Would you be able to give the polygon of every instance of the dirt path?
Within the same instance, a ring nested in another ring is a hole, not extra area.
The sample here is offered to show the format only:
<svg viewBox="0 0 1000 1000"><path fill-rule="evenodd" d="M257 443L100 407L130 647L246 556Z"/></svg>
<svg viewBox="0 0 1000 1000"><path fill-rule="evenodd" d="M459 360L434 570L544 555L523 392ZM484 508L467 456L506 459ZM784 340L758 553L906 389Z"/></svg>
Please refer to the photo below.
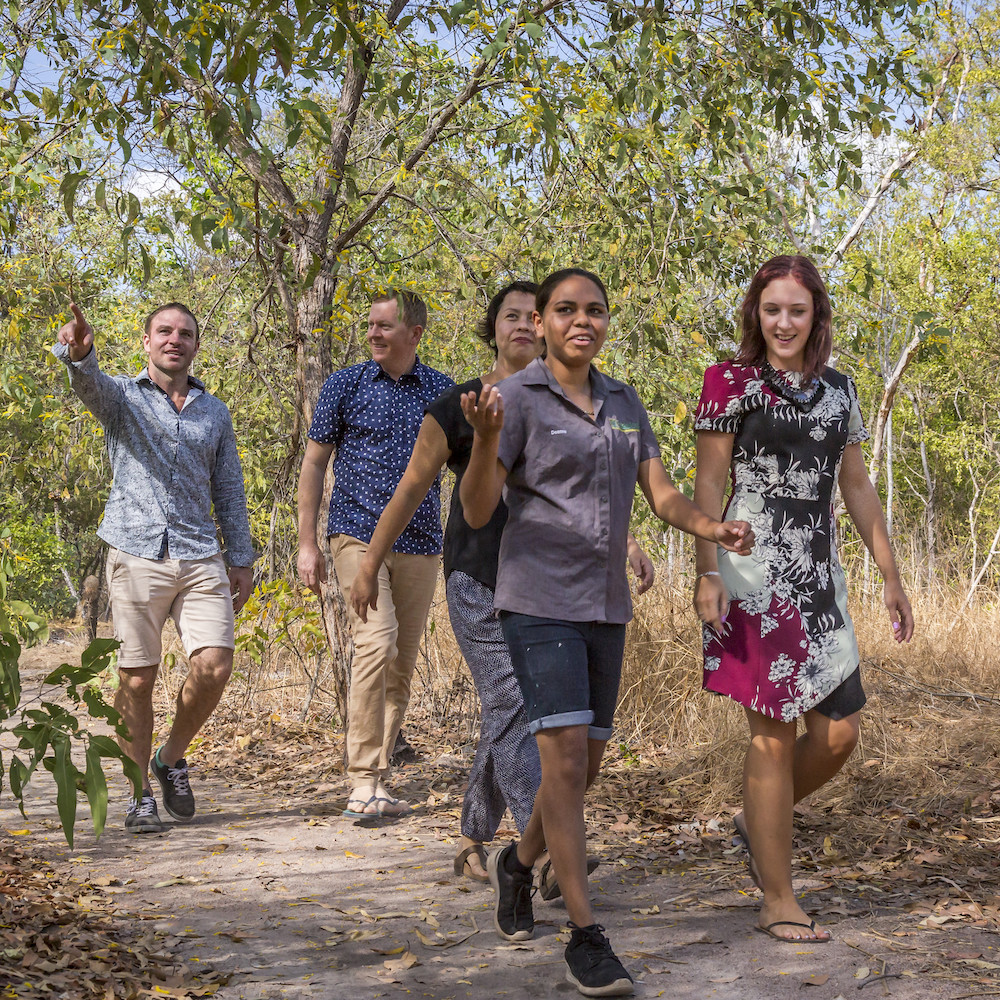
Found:
<svg viewBox="0 0 1000 1000"><path fill-rule="evenodd" d="M141 932L198 973L210 969L222 978L219 1000L293 1000L400 996L446 998L578 996L563 980L564 908L536 900L536 939L519 946L505 943L493 931L491 889L453 876L455 801L430 777L456 765L450 758L407 766L400 774L399 789L420 806L412 818L369 828L341 818L345 787L341 779L302 783L291 792L281 780L261 779L246 762L228 767L223 754L196 754L192 781L199 807L195 821L155 837L129 838L122 829L122 780L113 779L108 829L96 843L83 805L74 850L67 849L56 820L53 785L42 775L30 793L27 823L4 796L0 800L0 828L47 859L65 878L86 886L94 906L140 922ZM594 828L590 850L604 859L592 880L599 918L637 982L636 996L696 1000L877 997L916 1000L998 994L999 939L987 930L954 920L928 924L925 911L904 909L885 883L831 878L802 884L807 904L836 935L831 945L786 946L753 932L758 895L744 874L740 852L721 834L717 858L689 863L677 854L685 837L616 835Z"/></svg>

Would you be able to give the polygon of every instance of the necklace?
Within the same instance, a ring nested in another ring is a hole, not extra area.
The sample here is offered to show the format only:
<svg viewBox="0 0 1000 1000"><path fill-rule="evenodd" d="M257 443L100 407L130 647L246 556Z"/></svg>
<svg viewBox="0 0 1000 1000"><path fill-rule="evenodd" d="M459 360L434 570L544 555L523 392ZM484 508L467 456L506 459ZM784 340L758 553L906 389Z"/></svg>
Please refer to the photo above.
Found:
<svg viewBox="0 0 1000 1000"><path fill-rule="evenodd" d="M766 359L761 366L761 378L779 396L803 411L811 410L825 392L825 383L815 376L807 381L803 381L802 372L777 371Z"/></svg>

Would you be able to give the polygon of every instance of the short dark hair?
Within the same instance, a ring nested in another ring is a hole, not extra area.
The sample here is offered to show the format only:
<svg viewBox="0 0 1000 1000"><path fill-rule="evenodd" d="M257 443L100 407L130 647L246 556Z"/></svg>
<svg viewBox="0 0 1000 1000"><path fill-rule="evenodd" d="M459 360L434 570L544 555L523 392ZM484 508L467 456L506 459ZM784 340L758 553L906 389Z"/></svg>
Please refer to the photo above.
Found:
<svg viewBox="0 0 1000 1000"><path fill-rule="evenodd" d="M174 301L159 306L152 311L145 320L144 328L144 332L147 336L151 333L152 325L156 316L164 311L173 309L182 312L193 320L195 327L196 339L200 339L200 328L197 317L194 314L185 304Z"/></svg>
<svg viewBox="0 0 1000 1000"><path fill-rule="evenodd" d="M525 280L516 280L504 286L493 296L488 305L484 319L479 325L475 334L491 349L495 356L498 355L495 324L507 296L512 293L522 293L535 296L539 287L536 282Z"/></svg>
<svg viewBox="0 0 1000 1000"><path fill-rule="evenodd" d="M549 302L555 289L560 283L568 278L576 276L586 278L595 284L601 291L606 307L610 308L607 291L602 281L594 272L578 267L570 267L553 272L544 279L537 290L535 309L541 315Z"/></svg>
<svg viewBox="0 0 1000 1000"><path fill-rule="evenodd" d="M803 379L807 381L821 374L826 366L832 353L832 310L826 286L813 261L807 257L799 255L779 255L768 260L757 272L751 282L741 307L742 327L742 338L734 359L737 364L759 366L766 360L766 346L761 329L759 311L760 299L767 286L774 280L790 276L811 293L813 304L813 316L810 334L805 347Z"/></svg>
<svg viewBox="0 0 1000 1000"><path fill-rule="evenodd" d="M427 308L425 303L416 293L408 291L402 291L391 288L374 296L371 302L376 303L395 300L401 312L402 318L408 327L420 326L425 329L427 321Z"/></svg>

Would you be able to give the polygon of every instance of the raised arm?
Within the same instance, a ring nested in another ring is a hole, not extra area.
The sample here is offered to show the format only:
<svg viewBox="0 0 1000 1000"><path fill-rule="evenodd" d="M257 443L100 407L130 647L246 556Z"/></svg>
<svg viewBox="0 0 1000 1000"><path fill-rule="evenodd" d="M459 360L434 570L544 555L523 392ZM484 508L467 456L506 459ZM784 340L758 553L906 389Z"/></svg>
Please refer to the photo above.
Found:
<svg viewBox="0 0 1000 1000"><path fill-rule="evenodd" d="M351 605L362 621L367 621L368 607L377 610L379 568L427 495L435 479L450 456L446 434L436 419L428 414L423 419L409 463L393 495L380 517L351 587Z"/></svg>
<svg viewBox="0 0 1000 1000"><path fill-rule="evenodd" d="M66 364L71 388L98 420L106 426L114 426L124 404L124 391L120 381L102 372L93 349L95 340L94 331L77 305L71 301L72 319L59 329L53 353Z"/></svg>
<svg viewBox="0 0 1000 1000"><path fill-rule="evenodd" d="M495 387L485 384L478 398L473 391L462 395L461 404L464 415L475 431L470 461L462 480L460 496L466 521L473 528L483 527L489 522L500 500L508 471L498 459L499 440L504 418L502 397Z"/></svg>
<svg viewBox="0 0 1000 1000"><path fill-rule="evenodd" d="M79 362L90 353L94 342L94 331L75 302L70 302L70 308L73 315L72 319L61 327L57 336L58 342L68 347L70 361Z"/></svg>
<svg viewBox="0 0 1000 1000"><path fill-rule="evenodd" d="M697 460L694 494L695 504L710 517L721 520L731 461L734 435L711 431L700 431L696 437ZM729 596L718 570L717 545L701 538L695 540L696 562L696 574L693 603L699 619L709 624L719 633L724 622L729 603Z"/></svg>
<svg viewBox="0 0 1000 1000"><path fill-rule="evenodd" d="M883 600L889 614L895 639L900 642L909 641L913 633L914 623L911 607L902 585L891 545L880 499L869 478L860 444L852 444L845 448L839 476L839 486L848 512L876 563L884 581Z"/></svg>
<svg viewBox="0 0 1000 1000"><path fill-rule="evenodd" d="M317 523L323 492L325 473L334 449L334 444L324 444L309 438L301 469L298 490L298 550L297 567L300 580L310 589L319 594L326 577L325 555L317 544Z"/></svg>

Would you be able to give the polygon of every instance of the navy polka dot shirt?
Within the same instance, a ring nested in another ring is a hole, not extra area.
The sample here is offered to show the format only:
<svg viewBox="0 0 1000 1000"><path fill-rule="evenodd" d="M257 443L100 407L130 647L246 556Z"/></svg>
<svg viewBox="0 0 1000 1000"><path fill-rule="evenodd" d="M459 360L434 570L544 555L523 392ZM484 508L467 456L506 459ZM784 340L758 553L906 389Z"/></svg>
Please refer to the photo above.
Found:
<svg viewBox="0 0 1000 1000"><path fill-rule="evenodd" d="M328 535L342 533L369 543L379 518L406 469L427 404L455 384L449 377L417 361L412 369L396 382L373 360L335 372L326 381L320 393L308 436L319 443L335 445L334 470L335 480L329 508ZM410 554L436 554L441 552L440 475L391 551Z"/></svg>

